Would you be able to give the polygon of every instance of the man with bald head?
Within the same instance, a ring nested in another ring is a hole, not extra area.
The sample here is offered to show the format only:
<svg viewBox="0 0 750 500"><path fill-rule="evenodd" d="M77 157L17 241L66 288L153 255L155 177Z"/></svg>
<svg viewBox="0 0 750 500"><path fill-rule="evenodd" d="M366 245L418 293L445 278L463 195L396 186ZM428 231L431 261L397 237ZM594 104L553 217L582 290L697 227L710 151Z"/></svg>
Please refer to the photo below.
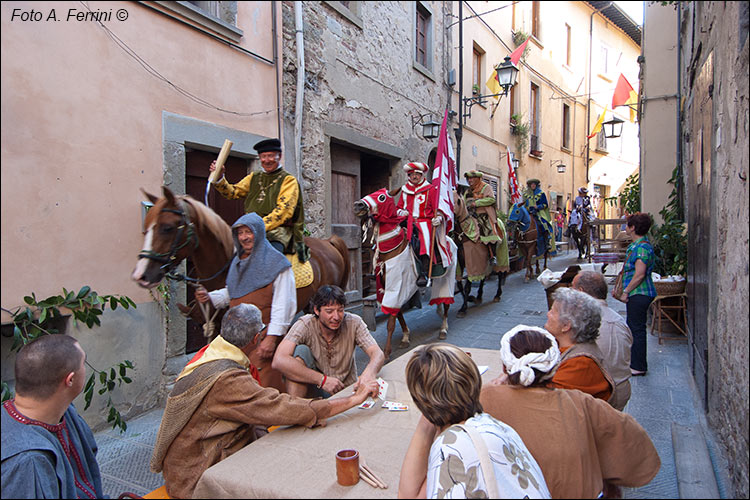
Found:
<svg viewBox="0 0 750 500"><path fill-rule="evenodd" d="M615 396L610 403L616 409L623 410L631 395L630 376L630 356L633 339L632 334L624 318L607 305L608 286L603 274L595 271L580 271L573 279L572 288L584 292L598 300L601 306L601 324L596 342L604 356L605 367L615 381L616 387Z"/></svg>

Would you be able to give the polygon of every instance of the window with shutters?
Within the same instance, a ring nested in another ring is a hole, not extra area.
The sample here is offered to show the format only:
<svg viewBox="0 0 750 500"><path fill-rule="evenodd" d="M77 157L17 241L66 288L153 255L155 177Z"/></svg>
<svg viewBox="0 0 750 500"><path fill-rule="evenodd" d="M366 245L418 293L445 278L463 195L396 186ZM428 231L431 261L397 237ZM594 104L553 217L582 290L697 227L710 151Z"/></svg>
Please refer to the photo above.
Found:
<svg viewBox="0 0 750 500"><path fill-rule="evenodd" d="M562 148L570 151L570 106L563 103L562 114Z"/></svg>
<svg viewBox="0 0 750 500"><path fill-rule="evenodd" d="M414 47L414 65L416 69L433 79L432 71L433 63L433 15L428 5L424 2L415 2L415 21L414 26L415 30Z"/></svg>

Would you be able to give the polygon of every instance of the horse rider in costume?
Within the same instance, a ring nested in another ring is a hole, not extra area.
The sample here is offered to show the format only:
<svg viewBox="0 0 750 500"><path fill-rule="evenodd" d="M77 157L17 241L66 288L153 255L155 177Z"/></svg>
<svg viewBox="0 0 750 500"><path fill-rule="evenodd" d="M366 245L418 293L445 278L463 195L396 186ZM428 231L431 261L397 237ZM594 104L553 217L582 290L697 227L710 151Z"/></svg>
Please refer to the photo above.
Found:
<svg viewBox="0 0 750 500"><path fill-rule="evenodd" d="M496 244L501 242L503 233L497 223L496 203L496 199L490 185L482 180L483 174L476 170L472 170L463 174L469 185L470 189L465 193L464 197L468 211L473 215L475 215L478 222L479 230L479 241L487 246L491 260L490 262L493 266L497 262L494 250Z"/></svg>
<svg viewBox="0 0 750 500"><path fill-rule="evenodd" d="M425 163L411 162L402 166L408 178L401 190L401 194L397 206L397 215L407 217L407 237L410 241L418 258L418 274L417 285L421 287L427 284L426 272L429 267L429 258L434 254L431 247L433 226L438 226L443 221L443 217L436 210L434 202L429 195L431 184L424 178L429 168ZM418 243L411 238L414 233L418 238ZM416 234L413 230L416 225Z"/></svg>
<svg viewBox="0 0 750 500"><path fill-rule="evenodd" d="M589 222L595 218L593 214L593 210L591 206L591 201L586 187L582 187L578 189L579 193L578 196L575 198L574 207L579 208L582 214L586 216L586 221Z"/></svg>
<svg viewBox="0 0 750 500"><path fill-rule="evenodd" d="M555 239L552 237L554 233L550 215L548 201L545 193L541 190L539 179L532 178L527 181L527 189L523 192L524 204L530 215L535 218L538 228L541 228L543 238L546 243L546 249L550 255L556 255ZM537 252L541 255L545 252Z"/></svg>
<svg viewBox="0 0 750 500"><path fill-rule="evenodd" d="M297 254L299 261L304 263L309 257L309 251L304 242L304 211L300 186L296 178L281 167L282 147L279 139L268 139L256 143L254 148L258 153L263 172L258 173L254 172L235 184L230 184L223 175L214 185L218 192L228 200L244 198L245 213L255 212L263 218L267 239L274 248L285 254ZM215 169L215 160L209 168L212 173Z"/></svg>

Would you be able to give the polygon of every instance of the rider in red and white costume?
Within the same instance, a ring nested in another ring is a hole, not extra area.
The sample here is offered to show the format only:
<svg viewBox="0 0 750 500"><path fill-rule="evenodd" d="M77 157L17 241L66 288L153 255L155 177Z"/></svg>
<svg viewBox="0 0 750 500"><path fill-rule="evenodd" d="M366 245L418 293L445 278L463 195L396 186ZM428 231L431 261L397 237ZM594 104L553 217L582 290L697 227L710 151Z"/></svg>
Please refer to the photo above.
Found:
<svg viewBox="0 0 750 500"><path fill-rule="evenodd" d="M433 228L441 223L443 219L442 215L437 214L429 195L431 185L425 178L429 168L426 164L418 162L411 162L404 165L403 168L409 179L402 188L398 204L398 215L408 217L407 236L411 241L413 227L417 228L420 243L418 253L423 268L429 265L429 258L432 254L431 239ZM426 270L422 268L418 281L419 286L426 284L425 274Z"/></svg>

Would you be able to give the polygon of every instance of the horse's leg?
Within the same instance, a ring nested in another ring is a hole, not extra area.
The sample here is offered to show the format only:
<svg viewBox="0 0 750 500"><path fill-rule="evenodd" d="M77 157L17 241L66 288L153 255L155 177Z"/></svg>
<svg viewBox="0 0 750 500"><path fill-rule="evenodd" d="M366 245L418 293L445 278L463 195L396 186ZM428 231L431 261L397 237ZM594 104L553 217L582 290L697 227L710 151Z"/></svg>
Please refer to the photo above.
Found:
<svg viewBox="0 0 750 500"><path fill-rule="evenodd" d="M463 299L463 303L461 307L457 313L457 318L461 318L465 317L468 306L467 304L469 300L469 294L471 286L471 282L467 278L465 282L462 280L458 280L459 285Z"/></svg>
<svg viewBox="0 0 750 500"><path fill-rule="evenodd" d="M395 327L396 320L396 316L390 315L388 319L387 326L387 337L386 344L384 350L385 360L389 359L392 349L391 343L392 341L392 337Z"/></svg>
<svg viewBox="0 0 750 500"><path fill-rule="evenodd" d="M437 304L438 311L441 307L441 305L444 306L444 314L442 314L442 323L441 328L439 332L439 340L444 340L447 338L448 326L448 314L449 304Z"/></svg>
<svg viewBox="0 0 750 500"><path fill-rule="evenodd" d="M478 291L476 299L476 304L481 304L483 295L483 289L485 282L486 278L483 278L480 282Z"/></svg>
<svg viewBox="0 0 750 500"><path fill-rule="evenodd" d="M410 343L409 335L410 337L410 332L403 316L403 315L400 311L397 316L400 325L402 329L402 340L399 345L399 348L405 348L409 347Z"/></svg>
<svg viewBox="0 0 750 500"><path fill-rule="evenodd" d="M532 274L533 274L532 268L533 248L529 247L524 249L525 253L525 257L526 272L524 280L525 283L528 283Z"/></svg>
<svg viewBox="0 0 750 500"><path fill-rule="evenodd" d="M494 296L493 302L499 302L501 298L502 294L502 288L503 282L507 273L505 272L499 272L497 273L498 285L495 297Z"/></svg>

